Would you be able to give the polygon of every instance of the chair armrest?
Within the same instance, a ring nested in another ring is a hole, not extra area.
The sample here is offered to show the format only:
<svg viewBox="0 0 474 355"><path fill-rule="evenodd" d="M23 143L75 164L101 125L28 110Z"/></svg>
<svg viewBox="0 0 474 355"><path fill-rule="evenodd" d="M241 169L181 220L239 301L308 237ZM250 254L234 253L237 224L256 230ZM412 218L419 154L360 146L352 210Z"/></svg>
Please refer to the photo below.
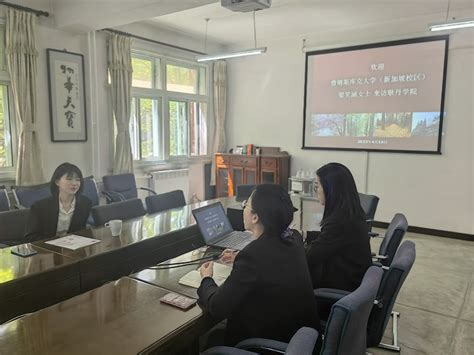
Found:
<svg viewBox="0 0 474 355"><path fill-rule="evenodd" d="M249 350L255 349L256 350L260 349L265 350L269 350L278 353L285 354L288 344L283 342L268 339L258 338L251 338L241 341L235 346L240 349Z"/></svg>
<svg viewBox="0 0 474 355"><path fill-rule="evenodd" d="M338 301L350 293L349 291L336 289L328 288L320 288L314 290L314 294L317 301L324 301L334 303Z"/></svg>
<svg viewBox="0 0 474 355"><path fill-rule="evenodd" d="M102 191L102 192L106 197L109 201L113 202L117 202L124 201L126 200L124 196L120 193L112 191Z"/></svg>
<svg viewBox="0 0 474 355"><path fill-rule="evenodd" d="M141 187L137 187L137 189L148 191L150 193L154 195L157 195L157 193L153 190L149 188Z"/></svg>

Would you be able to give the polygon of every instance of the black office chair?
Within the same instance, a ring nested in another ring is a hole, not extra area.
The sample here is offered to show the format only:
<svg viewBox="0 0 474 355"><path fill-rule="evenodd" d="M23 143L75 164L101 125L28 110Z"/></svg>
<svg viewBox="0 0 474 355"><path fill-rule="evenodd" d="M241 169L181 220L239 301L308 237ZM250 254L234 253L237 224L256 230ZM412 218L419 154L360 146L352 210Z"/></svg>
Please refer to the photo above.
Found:
<svg viewBox="0 0 474 355"><path fill-rule="evenodd" d="M396 213L389 225L385 234L382 242L379 248L379 255L373 255L374 261L379 263L385 267L389 267L401 242L408 228L408 223L406 217L400 213Z"/></svg>
<svg viewBox="0 0 474 355"><path fill-rule="evenodd" d="M98 188L97 189L97 184L94 177L92 176L87 176L89 177L84 177L84 183L82 195L88 198L91 202L91 207L98 206L100 202ZM91 212L90 215L87 221L87 224L92 225L94 225L94 220Z"/></svg>
<svg viewBox="0 0 474 355"><path fill-rule="evenodd" d="M10 210L11 204L10 206L10 202L7 191L4 185L1 185L0 188L0 212Z"/></svg>
<svg viewBox="0 0 474 355"><path fill-rule="evenodd" d="M138 217L142 216L146 214L142 201L137 198L101 206L95 206L91 210L95 225L102 225L111 220L115 219L119 219L124 220Z"/></svg>
<svg viewBox="0 0 474 355"><path fill-rule="evenodd" d="M379 200L379 197L372 195L367 194L359 193L360 203L362 208L366 215L366 219L369 229L369 235L373 236L377 236L379 234L377 233L372 233L372 225L374 221L375 215Z"/></svg>
<svg viewBox="0 0 474 355"><path fill-rule="evenodd" d="M26 226L29 214L30 209L18 209L8 211L0 212L0 243L4 245L11 246L20 244L24 243L25 227Z"/></svg>
<svg viewBox="0 0 474 355"><path fill-rule="evenodd" d="M34 203L38 201L52 196L50 188L50 183L46 183L42 184L29 186L25 186L13 185L11 188L15 199L16 207L19 208L30 208Z"/></svg>
<svg viewBox="0 0 474 355"><path fill-rule="evenodd" d="M368 324L367 347L372 347L376 346L397 351L401 351L398 341L398 324L399 312L394 312L393 307L399 292L415 261L416 257L416 251L415 244L410 241L405 241L400 247L396 253L388 270L386 270L375 300ZM382 338L390 318L392 316L392 329L393 339L392 344L387 344L381 343Z"/></svg>
<svg viewBox="0 0 474 355"><path fill-rule="evenodd" d="M243 201L249 198L256 186L255 184L248 184L246 185L237 185L235 194L236 196L236 201Z"/></svg>
<svg viewBox="0 0 474 355"><path fill-rule="evenodd" d="M148 188L140 187L137 188L134 174L129 173L127 174L111 175L103 176L104 194L106 198L107 203L111 203L136 198L138 197L137 191L138 189L142 190L147 191L152 194L156 195L156 192Z"/></svg>
<svg viewBox="0 0 474 355"><path fill-rule="evenodd" d="M175 208L182 207L186 205L185 197L182 190L175 190L169 192L155 195L147 196L145 199L148 214L156 213Z"/></svg>

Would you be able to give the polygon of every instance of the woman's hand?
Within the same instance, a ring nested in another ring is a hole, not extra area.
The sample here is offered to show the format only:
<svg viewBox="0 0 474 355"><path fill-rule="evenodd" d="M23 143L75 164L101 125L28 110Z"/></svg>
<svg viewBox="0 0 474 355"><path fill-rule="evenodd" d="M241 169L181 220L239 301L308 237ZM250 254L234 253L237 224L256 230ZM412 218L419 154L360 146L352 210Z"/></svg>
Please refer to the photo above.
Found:
<svg viewBox="0 0 474 355"><path fill-rule="evenodd" d="M238 253L238 251L230 249L225 249L221 254L219 258L223 263L230 264L234 262L235 258Z"/></svg>
<svg viewBox="0 0 474 355"><path fill-rule="evenodd" d="M208 277L212 277L213 275L213 262L211 261L209 261L205 263L200 267L200 273L202 278Z"/></svg>

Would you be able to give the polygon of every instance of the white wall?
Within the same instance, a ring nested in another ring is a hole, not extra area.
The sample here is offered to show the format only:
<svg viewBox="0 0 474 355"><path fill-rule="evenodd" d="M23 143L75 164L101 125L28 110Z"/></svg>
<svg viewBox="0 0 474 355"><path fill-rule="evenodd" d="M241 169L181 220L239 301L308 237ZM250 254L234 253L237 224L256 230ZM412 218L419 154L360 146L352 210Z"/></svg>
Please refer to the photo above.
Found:
<svg viewBox="0 0 474 355"><path fill-rule="evenodd" d="M291 167L292 175L300 168L316 170L319 166L332 161L338 161L348 166L354 174L359 190L378 195L380 199L376 220L389 222L396 211L405 213L410 224L414 226L474 234L474 210L473 171L474 149L472 141L474 134L473 92L474 30L464 30L452 34L450 40L445 107L447 113L443 129L442 155L430 155L302 150L302 139L305 56L302 50L302 37L282 39L261 44L269 47L266 55L229 60L229 81L227 126L228 148L240 144L251 143L262 146L278 146L292 154ZM306 36L308 44L312 47L342 46L426 35L425 29L419 28L419 21L393 23L372 27Z"/></svg>

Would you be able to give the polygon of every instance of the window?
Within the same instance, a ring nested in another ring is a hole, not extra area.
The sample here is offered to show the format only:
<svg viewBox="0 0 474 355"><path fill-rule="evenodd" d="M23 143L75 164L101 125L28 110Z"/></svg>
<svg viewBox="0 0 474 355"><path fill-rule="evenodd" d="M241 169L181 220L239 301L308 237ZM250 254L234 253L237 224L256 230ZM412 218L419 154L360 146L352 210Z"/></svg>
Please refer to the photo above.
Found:
<svg viewBox="0 0 474 355"><path fill-rule="evenodd" d="M4 25L0 23L0 168L13 168L13 141L12 133L14 130L10 121L9 100L9 75L6 66L4 46Z"/></svg>
<svg viewBox="0 0 474 355"><path fill-rule="evenodd" d="M207 127L209 98L208 89L208 66L152 54L139 52L132 52L132 59L133 72L132 79L132 100L130 130L133 160L170 160L203 156L207 155L208 132Z"/></svg>

